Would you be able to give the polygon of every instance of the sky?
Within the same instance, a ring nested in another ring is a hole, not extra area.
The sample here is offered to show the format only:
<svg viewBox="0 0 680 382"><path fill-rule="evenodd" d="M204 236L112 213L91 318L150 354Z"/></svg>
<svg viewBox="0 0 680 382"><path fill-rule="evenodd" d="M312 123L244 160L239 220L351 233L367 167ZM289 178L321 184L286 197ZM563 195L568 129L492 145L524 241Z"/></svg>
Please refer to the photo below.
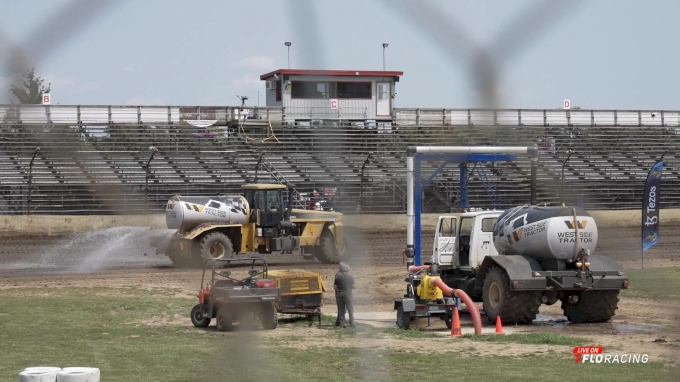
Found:
<svg viewBox="0 0 680 382"><path fill-rule="evenodd" d="M478 52L493 56L495 86L500 108L561 109L564 98L585 109L680 110L680 76L676 73L680 57L678 46L680 2L672 0L634 1L626 0L559 1L560 6L535 14L545 3L540 1L432 1L433 12L414 0L403 9L388 0L313 0L252 0L230 1L129 0L116 2L96 17L59 17L45 28L46 24L69 0L0 0L0 104L9 102L8 57L12 44L24 48L40 76L51 82L52 104L115 105L239 105L238 95L248 96L247 106L258 106L265 106L265 84L258 75L288 66L285 41L291 41L290 58L292 68L321 69L382 70L384 42L390 44L385 51L386 69L405 72L396 89L396 107L445 108L471 108L483 106L482 87L490 72L479 73ZM71 28L78 29L70 38L59 38Z"/></svg>

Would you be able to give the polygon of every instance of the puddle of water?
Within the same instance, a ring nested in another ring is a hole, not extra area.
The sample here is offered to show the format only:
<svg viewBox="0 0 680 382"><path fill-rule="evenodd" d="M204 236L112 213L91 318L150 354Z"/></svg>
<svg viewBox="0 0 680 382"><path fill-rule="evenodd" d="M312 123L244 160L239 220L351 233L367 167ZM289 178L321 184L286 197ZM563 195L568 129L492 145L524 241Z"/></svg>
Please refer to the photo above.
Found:
<svg viewBox="0 0 680 382"><path fill-rule="evenodd" d="M609 323L615 330L621 333L647 332L649 333L653 332L657 332L661 330L664 326L654 326L638 324Z"/></svg>
<svg viewBox="0 0 680 382"><path fill-rule="evenodd" d="M663 327L661 326L654 326L642 324L618 323L609 322L599 323L570 323L566 316L543 314L539 313L534 321L529 325L524 327L530 331L533 328L539 327L544 328L553 328L557 330L565 330L576 334L583 333L583 334L596 332L600 334L635 333L651 333L660 331Z"/></svg>

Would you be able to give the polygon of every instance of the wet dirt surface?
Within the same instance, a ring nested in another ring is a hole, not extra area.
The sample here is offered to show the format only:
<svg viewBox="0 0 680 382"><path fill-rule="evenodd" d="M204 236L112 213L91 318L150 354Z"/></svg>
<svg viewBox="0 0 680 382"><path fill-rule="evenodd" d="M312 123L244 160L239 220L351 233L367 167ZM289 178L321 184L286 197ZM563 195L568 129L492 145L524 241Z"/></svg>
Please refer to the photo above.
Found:
<svg viewBox="0 0 680 382"><path fill-rule="evenodd" d="M200 283L201 271L197 269L175 269L168 258L155 252L148 244L149 236L168 234L162 231L152 233L147 228L119 227L67 237L3 237L0 249L0 289L81 287L136 288L151 290L170 289L176 290L176 297L194 299ZM626 352L647 353L672 361L680 359L680 302L672 300L668 301L622 298L613 322L597 324L569 324L558 305L542 306L537 320L530 325L514 325L506 328L506 332L553 332L587 338L589 343L583 345L601 345ZM405 289L401 250L405 245L405 234L397 232L365 234L353 231L352 237L357 250L350 262L357 285L355 296L356 310L366 318L366 323L376 322L381 326L395 326L385 317L394 316L393 300L402 297ZM639 229L601 229L597 252L608 255L626 267L639 269ZM661 243L645 253L645 267L669 267L680 266L680 229L663 231ZM300 268L321 273L329 291L338 266L303 260L299 254L267 256L271 269L291 269ZM326 291L324 314L335 315L335 300L332 292ZM432 233L425 233L423 237L423 255L431 252ZM432 320L434 329L446 334L446 328L441 320ZM328 339L310 332L311 338L317 338L319 346L326 346ZM389 348L402 346L398 339L392 339L393 343L381 343L380 346ZM167 325L191 325L178 318L166 321ZM461 314L462 326L472 328L468 315ZM486 344L483 351L492 354L495 347ZM493 325L484 319L485 329L493 331ZM310 346L316 341L304 341L298 346ZM268 332L267 336L281 334Z"/></svg>
<svg viewBox="0 0 680 382"><path fill-rule="evenodd" d="M107 269L160 267L173 265L166 256L157 254L149 244L151 238L171 235L171 230L151 230L139 227L117 227L69 236L24 236L0 237L0 275L21 272L94 272ZM347 235L352 238L353 255L350 263L357 265L402 265L402 250L405 246L405 232L381 232L364 233L354 230L348 230ZM640 260L639 228L606 228L600 230L596 254L605 255L623 264L631 266ZM680 246L680 227L670 227L661 233L661 242L645 253L645 261L666 261L670 265L680 261L677 250ZM273 265L284 265L291 264L308 266L318 263L314 261L306 261L297 253L281 255L267 255L268 261ZM422 237L422 261L428 261L431 256L433 236L433 232L423 232Z"/></svg>

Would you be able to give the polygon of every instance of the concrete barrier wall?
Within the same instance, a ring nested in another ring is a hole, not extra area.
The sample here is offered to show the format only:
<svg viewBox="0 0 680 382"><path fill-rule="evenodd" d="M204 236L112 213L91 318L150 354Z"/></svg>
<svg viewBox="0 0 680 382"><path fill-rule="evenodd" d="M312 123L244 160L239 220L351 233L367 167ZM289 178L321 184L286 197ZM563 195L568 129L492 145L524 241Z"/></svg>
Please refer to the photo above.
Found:
<svg viewBox="0 0 680 382"><path fill-rule="evenodd" d="M351 216L345 216L346 226L360 228L367 231L405 231L406 227L406 215L375 215ZM615 211L589 211L595 220L598 226L602 228L625 227L640 227L642 218L640 210L617 210ZM665 209L660 212L661 226L680 226L680 209ZM439 214L423 214L421 218L422 231L433 231ZM449 214L455 216L457 216L461 214Z"/></svg>
<svg viewBox="0 0 680 382"><path fill-rule="evenodd" d="M91 216L54 216L48 215L14 216L6 215L1 217L0 236L35 235L59 235L77 233L106 228L125 226L148 227L156 229L166 229L164 215ZM406 214L396 215L345 215L345 226L369 232L375 232L406 231ZM618 210L616 211L589 211L594 218L598 226L602 228L621 227L641 227L641 212L637 210ZM680 226L680 209L666 209L660 211L661 226ZM433 231L438 214L422 214L422 231Z"/></svg>

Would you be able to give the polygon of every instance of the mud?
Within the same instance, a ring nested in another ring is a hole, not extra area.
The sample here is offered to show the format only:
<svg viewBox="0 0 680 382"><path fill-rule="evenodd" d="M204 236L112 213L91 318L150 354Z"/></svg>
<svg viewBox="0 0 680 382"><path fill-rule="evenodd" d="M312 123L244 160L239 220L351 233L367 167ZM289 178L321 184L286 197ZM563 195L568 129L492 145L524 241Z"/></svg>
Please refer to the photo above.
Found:
<svg viewBox="0 0 680 382"><path fill-rule="evenodd" d="M175 269L165 256L156 254L147 244L152 231L137 227L116 227L82 234L53 237L15 237L3 238L0 250L0 289L88 287L129 288L164 291L171 290L177 298L194 299L200 283L201 271L194 269ZM542 307L538 318L533 324L506 327L506 332L555 332L587 338L587 345L598 345L627 352L645 353L674 362L680 358L679 302L623 298L612 323L571 325L564 316L558 304ZM405 241L404 233L372 233L350 232L356 251L350 261L357 284L355 295L356 310L364 323L380 326L395 327L388 317L394 317L393 302L404 295L405 286L401 252ZM597 251L615 259L626 267L639 268L639 230L631 228L601 229ZM326 285L324 314L335 314L334 298L330 289L338 266L303 260L301 255L270 255L268 259L272 269L302 268L320 273ZM645 267L671 267L680 265L680 229L661 232L661 243L645 253ZM444 338L424 347L424 351L443 351L482 355L492 355L510 348L519 355L525 352L524 345L480 343L466 340L462 348ZM330 339L322 334L327 329L297 328L294 335L304 339L286 342L293 348L330 346ZM361 341L368 348L375 346L389 350L405 349L405 339L382 338ZM177 315L134 323L145 325L191 326L187 316ZM443 322L434 319L431 328L427 328L427 320L422 321L423 329L447 334ZM431 250L432 233L423 235L423 260L427 259ZM553 350L569 353L568 347L540 345L532 348L547 352ZM341 338L333 341L332 346L354 346L356 342ZM290 331L262 332L264 336L292 336ZM470 317L462 313L461 318L465 330L471 330ZM485 332L493 332L494 326L485 321Z"/></svg>

